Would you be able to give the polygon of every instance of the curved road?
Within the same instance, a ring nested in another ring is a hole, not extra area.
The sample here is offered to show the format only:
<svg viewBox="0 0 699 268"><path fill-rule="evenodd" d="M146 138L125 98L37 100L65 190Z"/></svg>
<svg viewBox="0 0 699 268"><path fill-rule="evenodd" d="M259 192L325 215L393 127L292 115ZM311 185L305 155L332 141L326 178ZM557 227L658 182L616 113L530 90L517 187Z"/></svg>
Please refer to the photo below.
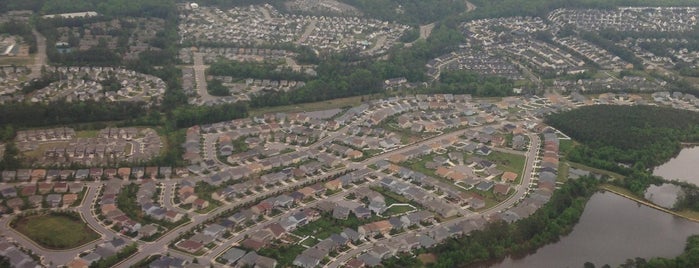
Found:
<svg viewBox="0 0 699 268"><path fill-rule="evenodd" d="M417 234L425 235L434 228L444 226L448 226L459 223L464 220L481 217L486 217L492 214L509 208L513 206L524 198L528 192L528 185L532 182L533 167L539 151L540 140L537 134L528 134L531 142L529 149L526 155L526 164L523 171L524 176L521 184L516 187L516 193L505 201L487 210L477 213L472 213L463 217L456 218L433 226L420 229ZM374 246L376 243L366 242L338 256L324 267L336 268L341 266L351 258ZM388 238L379 239L378 242L396 239L411 233L411 230Z"/></svg>

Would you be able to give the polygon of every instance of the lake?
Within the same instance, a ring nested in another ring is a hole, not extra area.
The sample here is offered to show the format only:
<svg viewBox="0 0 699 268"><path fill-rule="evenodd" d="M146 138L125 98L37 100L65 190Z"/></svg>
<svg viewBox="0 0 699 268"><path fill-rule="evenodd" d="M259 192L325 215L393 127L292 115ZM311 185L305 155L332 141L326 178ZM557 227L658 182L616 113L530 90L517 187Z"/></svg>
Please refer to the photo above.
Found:
<svg viewBox="0 0 699 268"><path fill-rule="evenodd" d="M665 183L658 186L654 185L650 185L644 194L644 198L653 203L662 207L670 209L674 206L678 199L683 193L682 187L669 183Z"/></svg>
<svg viewBox="0 0 699 268"><path fill-rule="evenodd" d="M633 201L608 192L594 194L588 202L579 222L570 234L562 238L558 242L544 246L533 254L520 259L509 258L491 267L583 267L584 263L589 261L600 267L605 264L616 267L624 262L629 258L642 257L648 259L654 257L673 257L682 253L688 236L699 233L699 223L692 222L639 204Z"/></svg>
<svg viewBox="0 0 699 268"><path fill-rule="evenodd" d="M668 180L672 180L676 179L697 185L699 185L699 162L699 147L683 148L678 155L667 162L657 167L653 171L653 175L660 176Z"/></svg>

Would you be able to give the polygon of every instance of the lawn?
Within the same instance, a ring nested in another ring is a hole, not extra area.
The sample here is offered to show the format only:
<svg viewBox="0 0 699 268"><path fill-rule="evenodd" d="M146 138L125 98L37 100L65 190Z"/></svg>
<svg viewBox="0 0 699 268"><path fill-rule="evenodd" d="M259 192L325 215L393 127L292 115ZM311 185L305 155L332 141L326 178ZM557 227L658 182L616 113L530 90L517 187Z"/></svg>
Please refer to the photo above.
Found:
<svg viewBox="0 0 699 268"><path fill-rule="evenodd" d="M33 63L34 61L34 57L30 55L31 56L25 57L0 57L0 65L28 65Z"/></svg>
<svg viewBox="0 0 699 268"><path fill-rule="evenodd" d="M318 239L324 239L329 237L334 233L340 233L345 228L336 222L340 220L333 219L329 217L322 217L317 220L300 227L292 233L301 236L313 236Z"/></svg>
<svg viewBox="0 0 699 268"><path fill-rule="evenodd" d="M314 236L317 240L322 240L329 237L334 233L340 234L345 228L357 229L358 226L368 223L384 219L374 215L368 219L360 220L351 212L347 220L340 220L332 218L330 214L325 213L317 220L309 223L300 227L292 233L300 237L309 236Z"/></svg>
<svg viewBox="0 0 699 268"><path fill-rule="evenodd" d="M429 154L418 159L410 160L404 163L403 167L404 166L414 171L420 172L426 175L432 177L436 178L440 177L435 174L435 170L425 168L425 163L433 161L434 156L433 154Z"/></svg>
<svg viewBox="0 0 699 268"><path fill-rule="evenodd" d="M76 133L76 137L79 138L95 138L98 136L99 132L98 130L86 130L84 131L77 131Z"/></svg>
<svg viewBox="0 0 699 268"><path fill-rule="evenodd" d="M525 165L525 157L522 155L512 154L495 151L491 151L493 152L486 157L487 159L497 164L498 169L504 171L508 171L513 172L518 174L517 183L521 178L521 174Z"/></svg>
<svg viewBox="0 0 699 268"><path fill-rule="evenodd" d="M391 207L386 210L383 214L383 216L387 216L398 215L413 211L415 210L411 205L405 204L393 204Z"/></svg>
<svg viewBox="0 0 699 268"><path fill-rule="evenodd" d="M67 249L74 248L99 238L99 235L90 228L77 215L51 214L41 214L17 218L12 225L18 231L31 239L40 245L49 249Z"/></svg>
<svg viewBox="0 0 699 268"><path fill-rule="evenodd" d="M272 246L263 248L257 251L259 255L274 258L278 263L277 267L291 267L292 264L295 258L302 253L306 249L302 246L298 245L280 245L276 246Z"/></svg>
<svg viewBox="0 0 699 268"><path fill-rule="evenodd" d="M70 143L66 141L54 141L50 142L42 142L38 143L37 149L28 151L22 154L30 160L33 159L37 159L42 157L48 149L50 149L54 147L64 147L66 146Z"/></svg>

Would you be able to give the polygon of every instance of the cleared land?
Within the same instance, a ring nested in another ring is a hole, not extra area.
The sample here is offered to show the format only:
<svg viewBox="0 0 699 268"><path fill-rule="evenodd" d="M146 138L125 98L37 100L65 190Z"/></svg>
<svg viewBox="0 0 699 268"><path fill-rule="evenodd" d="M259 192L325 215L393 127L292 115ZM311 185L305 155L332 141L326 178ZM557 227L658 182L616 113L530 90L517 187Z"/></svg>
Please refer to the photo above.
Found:
<svg viewBox="0 0 699 268"><path fill-rule="evenodd" d="M67 249L74 248L99 238L99 235L91 229L82 221L72 216L52 214L43 214L41 215L34 215L20 218L12 225L15 229L43 247L51 249Z"/></svg>
<svg viewBox="0 0 699 268"><path fill-rule="evenodd" d="M294 112L304 112L324 110L338 108L353 106L359 106L362 102L362 98L368 96L357 96L353 97L342 98L325 101L292 105L272 107L268 107L256 109L250 111L250 115L253 116L271 113L285 112L289 113Z"/></svg>

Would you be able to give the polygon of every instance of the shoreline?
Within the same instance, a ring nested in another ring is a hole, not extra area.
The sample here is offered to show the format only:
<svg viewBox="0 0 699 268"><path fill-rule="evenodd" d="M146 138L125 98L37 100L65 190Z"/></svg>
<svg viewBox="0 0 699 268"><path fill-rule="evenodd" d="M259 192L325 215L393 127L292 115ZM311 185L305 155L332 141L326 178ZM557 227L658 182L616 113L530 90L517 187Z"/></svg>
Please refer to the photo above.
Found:
<svg viewBox="0 0 699 268"><path fill-rule="evenodd" d="M647 206L654 209L679 217L698 223L699 223L699 217L693 217L659 206L653 203L629 193L625 193L616 188L616 186L611 185L607 184L599 185L599 189L610 192L617 195Z"/></svg>

